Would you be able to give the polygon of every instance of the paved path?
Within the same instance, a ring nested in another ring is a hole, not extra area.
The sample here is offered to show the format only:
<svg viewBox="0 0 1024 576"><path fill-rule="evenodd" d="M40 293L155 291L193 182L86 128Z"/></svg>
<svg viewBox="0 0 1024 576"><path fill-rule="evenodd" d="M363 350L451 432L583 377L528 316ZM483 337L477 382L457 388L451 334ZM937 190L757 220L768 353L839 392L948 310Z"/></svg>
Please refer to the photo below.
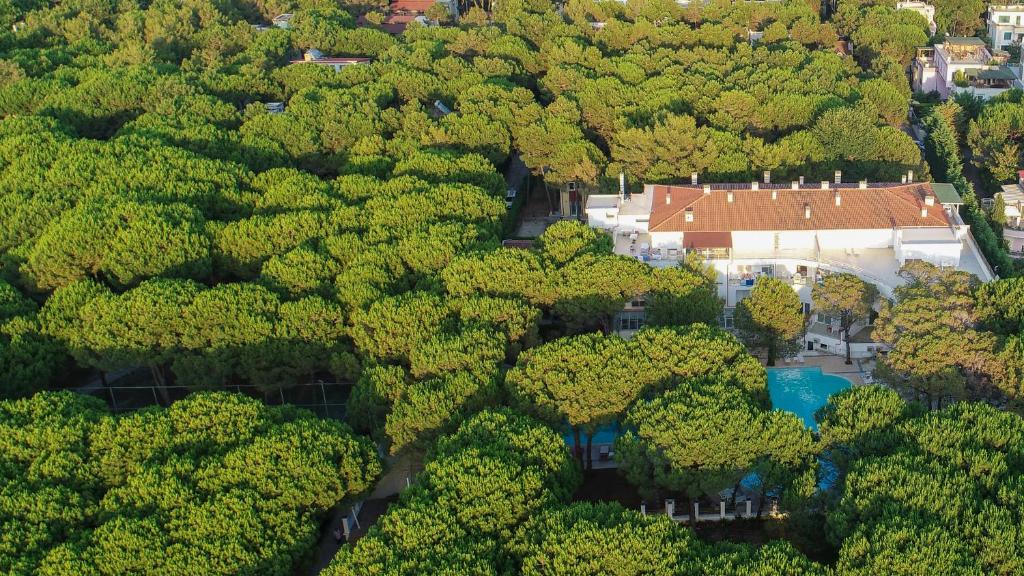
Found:
<svg viewBox="0 0 1024 576"><path fill-rule="evenodd" d="M520 190L525 179L529 174L529 170L520 158L518 152L514 152L505 171L504 178L508 187Z"/></svg>
<svg viewBox="0 0 1024 576"><path fill-rule="evenodd" d="M390 504L398 499L398 494L414 481L416 473L422 469L422 461L418 458L405 455L391 462L387 472L383 475L366 501L357 519L359 526L350 536L349 543L354 544L376 521L385 512ZM328 566L344 543L338 543L334 537L334 530L340 527L342 519L349 511L350 507L334 507L330 512L330 519L325 521L317 548L315 561L307 572L307 576L317 576Z"/></svg>

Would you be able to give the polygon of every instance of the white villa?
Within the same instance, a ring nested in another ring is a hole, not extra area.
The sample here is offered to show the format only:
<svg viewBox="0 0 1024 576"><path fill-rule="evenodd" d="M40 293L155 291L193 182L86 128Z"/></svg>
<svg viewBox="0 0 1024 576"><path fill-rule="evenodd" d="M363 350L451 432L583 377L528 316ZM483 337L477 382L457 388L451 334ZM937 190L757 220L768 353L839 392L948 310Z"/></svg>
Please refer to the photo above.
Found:
<svg viewBox="0 0 1024 576"><path fill-rule="evenodd" d="M1024 258L1024 169L1018 173L1018 183L1003 185L1000 194L1004 202L1005 208L1006 223L1003 227L1003 236L1013 257Z"/></svg>
<svg viewBox="0 0 1024 576"><path fill-rule="evenodd" d="M1009 55L1004 52L992 53L980 38L948 37L943 43L930 47L918 48L916 56L912 63L912 89L924 92L937 91L943 100L957 92L966 91L987 99L1013 88L1021 86L1020 67L1012 68L1006 64Z"/></svg>
<svg viewBox="0 0 1024 576"><path fill-rule="evenodd" d="M937 26L934 19L936 10L934 6L923 1L917 0L910 0L906 1L900 1L896 2L896 10L908 10L916 12L924 17L928 22L930 34L933 36L937 33Z"/></svg>
<svg viewBox="0 0 1024 576"><path fill-rule="evenodd" d="M996 278L956 210L962 200L950 184L915 183L911 172L898 184L839 183L842 176L837 172L835 182L770 184L767 172L763 183L697 185L695 174L690 185L645 185L643 193L630 195L590 195L585 210L589 224L613 235L616 253L640 259L656 267L676 266L689 252L699 254L717 273L718 292L726 307L722 325L731 329L734 306L749 294L756 279L765 274L788 282L798 294L805 313L810 314L812 286L829 274L848 272L876 285L883 296L892 297L894 288L905 283L898 270L909 260L924 260L940 266L960 268L988 282ZM805 344L809 350L838 351L845 348L838 330L830 318L819 317L809 327ZM850 334L854 356L872 356L880 345L870 341L870 327L859 326ZM620 330L637 330L643 321L642 303L635 303L620 316Z"/></svg>
<svg viewBox="0 0 1024 576"><path fill-rule="evenodd" d="M998 50L1013 45L1020 45L1024 39L1024 23L1022 19L1024 15L1024 5L1014 4L989 6L987 14L987 29L992 48Z"/></svg>

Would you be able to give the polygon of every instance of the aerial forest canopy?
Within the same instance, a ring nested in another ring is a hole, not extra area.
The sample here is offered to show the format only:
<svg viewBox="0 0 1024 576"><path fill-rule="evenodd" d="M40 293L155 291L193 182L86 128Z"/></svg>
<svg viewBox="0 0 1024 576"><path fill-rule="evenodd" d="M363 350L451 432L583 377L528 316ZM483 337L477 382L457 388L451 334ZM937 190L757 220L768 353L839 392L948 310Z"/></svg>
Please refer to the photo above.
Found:
<svg viewBox="0 0 1024 576"><path fill-rule="evenodd" d="M830 570L782 540L760 547L702 542L689 529L612 504L572 503L582 467L565 448L566 426L581 443L612 421L632 427L619 446L631 481L652 497L675 491L694 501L757 471L760 489L817 514L817 530L836 548L840 572L914 574L920 558L933 572L1014 574L1022 553L990 542L1022 542L1020 420L1018 416L955 406L923 417L898 398L857 390L826 411L818 440L791 415L769 409L764 371L738 340L715 327L723 308L714 281L697 261L659 270L613 253L608 237L578 222L555 223L528 249L500 247L515 219L502 173L518 156L537 189L574 182L611 192L621 172L634 190L643 182L750 181L770 170L773 178L899 180L908 170L929 177L916 143L899 129L911 94L901 69L907 47L867 28L920 31L921 21L858 5L848 20L866 49L853 58L836 53L837 29L806 2L569 2L560 11L547 1L461 2L464 18L455 26L419 26L394 37L362 17L385 6L380 0L242 2L177 0L144 3L0 1L0 399L0 572L16 574L290 574L307 563L329 510L365 495L381 472L380 454L425 456L425 471L356 546L343 547L328 574L581 574L744 574L818 574ZM1020 393L1024 379L1019 282L979 291L977 318L999 350L999 386ZM241 388L265 397L319 379L351 387L344 424L222 391ZM60 390L128 375L169 405L169 388L197 392L169 406L117 414L94 399ZM628 342L610 334L625 303L645 295L649 327ZM841 480L828 494L814 492L819 454L837 461ZM370 59L341 69L295 61L313 47L328 55ZM687 424L706 421L718 432L694 436ZM269 25L281 13L295 14L287 28ZM877 440L887 426L896 431L890 444Z"/></svg>

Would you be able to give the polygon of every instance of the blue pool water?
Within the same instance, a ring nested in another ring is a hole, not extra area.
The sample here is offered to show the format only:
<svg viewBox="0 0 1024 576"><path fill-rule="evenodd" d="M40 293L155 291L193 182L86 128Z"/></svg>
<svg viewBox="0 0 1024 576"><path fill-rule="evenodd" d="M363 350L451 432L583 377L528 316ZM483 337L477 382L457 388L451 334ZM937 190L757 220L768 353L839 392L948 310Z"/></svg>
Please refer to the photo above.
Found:
<svg viewBox="0 0 1024 576"><path fill-rule="evenodd" d="M851 382L844 378L823 373L819 367L801 367L799 368L778 368L768 369L768 390L772 405L775 408L788 411L795 414L803 420L806 426L813 430L817 430L814 414L818 409L824 406L830 396L851 387Z"/></svg>
<svg viewBox="0 0 1024 576"><path fill-rule="evenodd" d="M851 382L844 378L823 373L821 369L816 367L800 367L798 368L771 368L767 370L769 395L773 408L785 410L795 414L803 420L806 426L813 430L817 429L813 414L825 404L831 395L851 387ZM622 431L619 423L613 423L602 427L595 433L592 441L594 445L612 444ZM563 435L566 443L571 446L573 442L573 434L571 430L566 430ZM586 443L586 436L581 433L581 443Z"/></svg>

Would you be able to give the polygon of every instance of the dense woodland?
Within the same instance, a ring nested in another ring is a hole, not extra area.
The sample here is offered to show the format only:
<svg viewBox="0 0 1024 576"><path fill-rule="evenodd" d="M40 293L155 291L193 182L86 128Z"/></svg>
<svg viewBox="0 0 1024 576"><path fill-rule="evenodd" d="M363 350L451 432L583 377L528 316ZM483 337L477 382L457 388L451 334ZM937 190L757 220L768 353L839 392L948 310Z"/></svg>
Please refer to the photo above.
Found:
<svg viewBox="0 0 1024 576"><path fill-rule="evenodd" d="M355 547L342 547L331 574L819 574L1021 573L1024 422L981 403L941 407L970 393L1014 402L1024 381L1024 282L1011 278L981 287L967 277L923 268L882 312L880 328L897 349L880 376L919 395L917 404L877 387L836 396L813 436L795 416L769 409L765 371L742 343L782 350L794 340L794 310L767 281L738 313L741 340L716 328L723 304L699 262L661 271L611 253L609 239L579 223L556 223L528 250L499 248L516 210L505 209L502 171L513 152L552 186L575 180L608 189L621 171L631 184L688 180L692 171L711 181L798 177L896 180L904 173L951 175L957 142L997 138L984 116L941 115L950 138L932 137L927 160L900 127L912 95L901 68L926 24L886 7L841 8L828 23L807 3L568 2L562 14L542 0L471 6L459 27L410 27L400 38L354 22L376 3L190 1L149 3L0 3L0 372L0 547L0 571L16 574L289 574L307 563L327 509L365 495L382 470L371 440L388 453L425 455L425 471ZM568 427L578 447L614 420L630 428L617 445L626 479L649 498L671 495L691 504L757 470L762 491L784 501L794 534L826 536L830 564L817 564L784 540L761 547L703 542L686 528L617 505L571 502L589 463L574 460L560 434ZM114 415L100 402L58 389L125 372L144 372L157 391L173 385L203 390L244 383L268 392L323 378L353 384L345 425L224 392L201 392L166 407ZM608 333L626 301L646 294L650 327L628 342ZM372 56L372 63L341 69L288 62L313 46L330 55ZM815 491L819 455L836 463L839 481L830 491ZM994 255L1002 250L971 193L980 241ZM291 29L254 29L281 12L295 12ZM850 59L833 50L840 33L863 48ZM852 300L832 299L837 310L857 309L865 293L855 285ZM284 101L285 113L270 114L263 103Z"/></svg>

